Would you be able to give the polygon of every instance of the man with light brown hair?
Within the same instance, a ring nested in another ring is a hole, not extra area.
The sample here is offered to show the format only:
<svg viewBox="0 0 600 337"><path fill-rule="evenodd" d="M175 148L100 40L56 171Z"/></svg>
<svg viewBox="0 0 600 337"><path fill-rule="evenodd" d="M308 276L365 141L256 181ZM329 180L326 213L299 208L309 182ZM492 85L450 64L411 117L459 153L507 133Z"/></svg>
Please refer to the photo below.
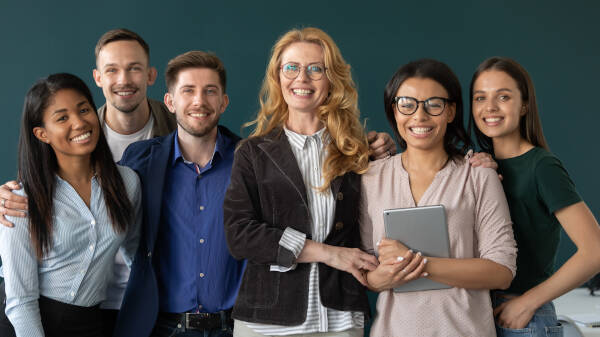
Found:
<svg viewBox="0 0 600 337"><path fill-rule="evenodd" d="M230 102L226 90L226 73L222 62L213 54L200 51L192 51L180 55L169 61L165 75L168 91L164 97L165 104L176 117L178 129L169 135L135 143L127 148L120 162L138 172L143 187L144 229L115 331L115 336L175 336L180 335L221 337L232 336L231 309L236 297L245 263L232 258L225 242L222 209L224 195L229 183L235 148L240 138L223 126L217 124Z"/></svg>

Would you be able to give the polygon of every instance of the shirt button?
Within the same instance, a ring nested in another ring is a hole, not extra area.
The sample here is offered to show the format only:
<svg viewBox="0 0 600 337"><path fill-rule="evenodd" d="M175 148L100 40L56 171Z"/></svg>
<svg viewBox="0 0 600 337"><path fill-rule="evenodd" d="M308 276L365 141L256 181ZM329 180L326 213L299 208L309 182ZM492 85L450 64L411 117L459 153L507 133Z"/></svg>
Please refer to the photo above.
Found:
<svg viewBox="0 0 600 337"><path fill-rule="evenodd" d="M85 273L85 270L81 270L80 273L83 274Z"/></svg>
<svg viewBox="0 0 600 337"><path fill-rule="evenodd" d="M178 323L177 326L178 329L181 329L182 328L182 324L180 323Z"/></svg>
<svg viewBox="0 0 600 337"><path fill-rule="evenodd" d="M148 251L147 256L147 257L151 257L152 255L151 251Z"/></svg>
<svg viewBox="0 0 600 337"><path fill-rule="evenodd" d="M205 275L204 273L200 273L199 275L202 279Z"/></svg>
<svg viewBox="0 0 600 337"><path fill-rule="evenodd" d="M73 297L75 296L75 292L71 292L70 294L72 298Z"/></svg>
<svg viewBox="0 0 600 337"><path fill-rule="evenodd" d="M96 223L95 219L94 221L93 219L91 222L91 225L95 225Z"/></svg>
<svg viewBox="0 0 600 337"><path fill-rule="evenodd" d="M206 241L204 239L200 239L199 241L200 243L204 243Z"/></svg>
<svg viewBox="0 0 600 337"><path fill-rule="evenodd" d="M343 201L343 194L342 192L338 192L337 195L337 200L341 201L342 199Z"/></svg>
<svg viewBox="0 0 600 337"><path fill-rule="evenodd" d="M204 210L204 206L200 206L199 208L201 212L202 211Z"/></svg>
<svg viewBox="0 0 600 337"><path fill-rule="evenodd" d="M90 251L93 251L94 247L94 245L90 245L89 247Z"/></svg>

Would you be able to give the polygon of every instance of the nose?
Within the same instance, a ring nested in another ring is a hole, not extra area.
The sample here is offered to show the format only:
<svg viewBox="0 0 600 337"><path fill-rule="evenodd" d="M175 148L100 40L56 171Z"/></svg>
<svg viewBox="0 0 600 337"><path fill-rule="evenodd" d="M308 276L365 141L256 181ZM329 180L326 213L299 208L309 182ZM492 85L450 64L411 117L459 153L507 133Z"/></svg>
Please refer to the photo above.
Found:
<svg viewBox="0 0 600 337"><path fill-rule="evenodd" d="M307 72L307 68L305 67L300 67L298 75L296 79L297 80L303 82L305 82L309 80L308 74Z"/></svg>
<svg viewBox="0 0 600 337"><path fill-rule="evenodd" d="M130 83L130 79L129 72L127 71L119 71L118 75L117 76L117 82L120 84L126 84Z"/></svg>
<svg viewBox="0 0 600 337"><path fill-rule="evenodd" d="M202 106L205 99L205 95L202 90L199 90L193 97L192 104L195 106Z"/></svg>
<svg viewBox="0 0 600 337"><path fill-rule="evenodd" d="M497 103L495 99L488 99L485 107L487 112L488 111L495 111L499 108L498 107Z"/></svg>
<svg viewBox="0 0 600 337"><path fill-rule="evenodd" d="M87 122L79 113L75 113L70 119L72 123L72 128L76 130L79 129L83 128L87 123Z"/></svg>
<svg viewBox="0 0 600 337"><path fill-rule="evenodd" d="M429 118L429 116L425 109L425 103L423 102L419 102L417 108L417 109L413 115L413 119L418 120L425 120Z"/></svg>

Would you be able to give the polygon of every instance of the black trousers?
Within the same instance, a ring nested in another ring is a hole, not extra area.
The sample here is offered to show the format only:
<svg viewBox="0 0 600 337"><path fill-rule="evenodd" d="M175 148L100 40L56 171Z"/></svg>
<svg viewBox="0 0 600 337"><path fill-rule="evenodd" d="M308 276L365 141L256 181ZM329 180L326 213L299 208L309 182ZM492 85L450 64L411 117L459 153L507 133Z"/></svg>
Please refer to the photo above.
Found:
<svg viewBox="0 0 600 337"><path fill-rule="evenodd" d="M50 299L41 295L38 301L44 332L46 337L103 337L102 330L102 315L98 305L91 307L84 307L73 305ZM5 314L5 302L4 285L2 281L0 288L0 296L2 301L0 307L0 336L15 337L14 329Z"/></svg>

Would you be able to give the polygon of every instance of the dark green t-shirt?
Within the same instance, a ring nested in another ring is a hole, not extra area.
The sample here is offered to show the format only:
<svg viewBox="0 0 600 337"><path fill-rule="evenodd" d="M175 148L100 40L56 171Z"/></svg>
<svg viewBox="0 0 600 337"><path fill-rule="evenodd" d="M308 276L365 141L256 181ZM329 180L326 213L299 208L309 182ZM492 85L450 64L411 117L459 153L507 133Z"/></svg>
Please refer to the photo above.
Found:
<svg viewBox="0 0 600 337"><path fill-rule="evenodd" d="M503 185L509 205L518 252L517 257L517 274L507 292L522 293L534 287L552 275L554 271L555 258L560 236L560 230L561 226L553 213L559 210L582 200L571 179L559 160L554 155L542 148L536 147L517 157L502 160L498 160L498 172L503 175Z"/></svg>

